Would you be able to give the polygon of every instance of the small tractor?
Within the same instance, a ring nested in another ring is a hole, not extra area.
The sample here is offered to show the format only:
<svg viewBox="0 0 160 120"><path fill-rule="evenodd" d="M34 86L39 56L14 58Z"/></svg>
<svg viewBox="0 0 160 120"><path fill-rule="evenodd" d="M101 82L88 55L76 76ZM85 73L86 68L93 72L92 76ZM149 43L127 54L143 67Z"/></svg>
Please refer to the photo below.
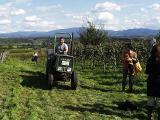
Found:
<svg viewBox="0 0 160 120"><path fill-rule="evenodd" d="M68 33L56 33L53 42L52 40L51 49L50 47L47 51L47 57L46 72L46 76L48 83L48 88L51 89L55 86L58 85L59 82L71 82L71 88L72 90L76 90L77 89L77 85L78 81L76 73L74 70L74 65L73 48L73 33L72 35ZM56 52L56 49L58 45L58 43L61 37L63 37L65 40L65 42L68 46L68 50L67 54L60 54Z"/></svg>

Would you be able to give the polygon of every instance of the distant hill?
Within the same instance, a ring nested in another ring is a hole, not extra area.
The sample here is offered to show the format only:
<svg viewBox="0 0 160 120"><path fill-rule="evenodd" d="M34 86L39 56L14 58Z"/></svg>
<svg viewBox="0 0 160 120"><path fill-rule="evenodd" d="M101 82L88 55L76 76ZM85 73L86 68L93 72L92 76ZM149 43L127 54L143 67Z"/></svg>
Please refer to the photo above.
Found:
<svg viewBox="0 0 160 120"><path fill-rule="evenodd" d="M109 36L122 37L122 36L127 37L143 37L154 36L158 34L159 30L155 30L142 28L138 28L140 29L131 29L119 31L108 31Z"/></svg>
<svg viewBox="0 0 160 120"><path fill-rule="evenodd" d="M64 32L72 33L73 31L74 35L74 36L78 37L79 35L79 33L82 28L67 28L69 29L64 29L54 30L46 32L32 31L24 31L9 33L2 33L0 34L0 38L19 38L34 37L32 38L39 37L45 37L54 36L55 33ZM159 31L160 30L156 30L141 28L137 29L132 29L117 31L110 30L106 30L107 33L108 31L108 35L112 37L142 37L155 36Z"/></svg>

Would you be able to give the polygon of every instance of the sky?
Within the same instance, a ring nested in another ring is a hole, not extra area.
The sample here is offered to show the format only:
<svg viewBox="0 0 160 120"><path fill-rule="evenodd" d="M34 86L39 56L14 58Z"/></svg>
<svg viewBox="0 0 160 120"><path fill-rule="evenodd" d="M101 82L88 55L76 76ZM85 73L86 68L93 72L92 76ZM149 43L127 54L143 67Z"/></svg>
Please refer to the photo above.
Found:
<svg viewBox="0 0 160 120"><path fill-rule="evenodd" d="M66 28L87 26L87 21L94 23L96 27L109 30L123 30L137 28L160 29L160 0L0 0L0 31L1 33L21 31L48 31L58 29L62 29Z"/></svg>

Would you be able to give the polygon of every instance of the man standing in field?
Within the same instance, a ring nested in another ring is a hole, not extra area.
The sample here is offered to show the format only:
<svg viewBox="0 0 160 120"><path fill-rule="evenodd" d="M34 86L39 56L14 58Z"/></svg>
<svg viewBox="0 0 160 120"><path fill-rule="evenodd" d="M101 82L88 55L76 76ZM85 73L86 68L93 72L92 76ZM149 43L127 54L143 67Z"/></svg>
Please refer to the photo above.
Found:
<svg viewBox="0 0 160 120"><path fill-rule="evenodd" d="M34 52L32 59L33 63L35 61L37 64L38 58L38 52Z"/></svg>
<svg viewBox="0 0 160 120"><path fill-rule="evenodd" d="M149 40L149 55L151 51L154 46L156 45L157 41L155 38L153 38Z"/></svg>
<svg viewBox="0 0 160 120"><path fill-rule="evenodd" d="M158 115L158 120L160 120L160 44L156 44L155 47L154 45L151 51L151 54L147 62L146 69L146 74L148 74L147 83L147 94L148 100L147 104L148 114L148 120L151 120L153 112L156 107Z"/></svg>
<svg viewBox="0 0 160 120"><path fill-rule="evenodd" d="M122 87L122 91L125 91L125 89L127 82L127 77L129 77L129 92L132 92L133 90L133 80L135 72L134 69L134 65L137 61L137 53L132 50L132 47L130 43L129 43L125 45L125 49L123 53L122 59L123 63L123 74Z"/></svg>
<svg viewBox="0 0 160 120"><path fill-rule="evenodd" d="M58 46L56 48L56 53L61 54L67 54L68 52L68 45L65 43L63 42L65 41L64 38L60 38L60 42Z"/></svg>

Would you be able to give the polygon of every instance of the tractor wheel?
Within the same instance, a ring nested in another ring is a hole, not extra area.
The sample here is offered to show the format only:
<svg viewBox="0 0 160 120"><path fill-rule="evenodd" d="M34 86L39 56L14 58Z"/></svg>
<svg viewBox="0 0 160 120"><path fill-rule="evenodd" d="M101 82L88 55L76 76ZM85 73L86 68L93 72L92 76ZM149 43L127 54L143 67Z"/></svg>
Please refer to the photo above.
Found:
<svg viewBox="0 0 160 120"><path fill-rule="evenodd" d="M77 88L78 80L75 72L73 72L71 76L71 86L72 90L76 90Z"/></svg>
<svg viewBox="0 0 160 120"><path fill-rule="evenodd" d="M46 80L48 80L48 66L46 64L46 74L45 77L46 75Z"/></svg>
<svg viewBox="0 0 160 120"><path fill-rule="evenodd" d="M49 77L48 73L49 75L50 64L51 63L47 61L46 66L46 80L48 80L48 75Z"/></svg>
<svg viewBox="0 0 160 120"><path fill-rule="evenodd" d="M48 73L48 85L49 89L52 89L54 80L54 75L52 73Z"/></svg>

